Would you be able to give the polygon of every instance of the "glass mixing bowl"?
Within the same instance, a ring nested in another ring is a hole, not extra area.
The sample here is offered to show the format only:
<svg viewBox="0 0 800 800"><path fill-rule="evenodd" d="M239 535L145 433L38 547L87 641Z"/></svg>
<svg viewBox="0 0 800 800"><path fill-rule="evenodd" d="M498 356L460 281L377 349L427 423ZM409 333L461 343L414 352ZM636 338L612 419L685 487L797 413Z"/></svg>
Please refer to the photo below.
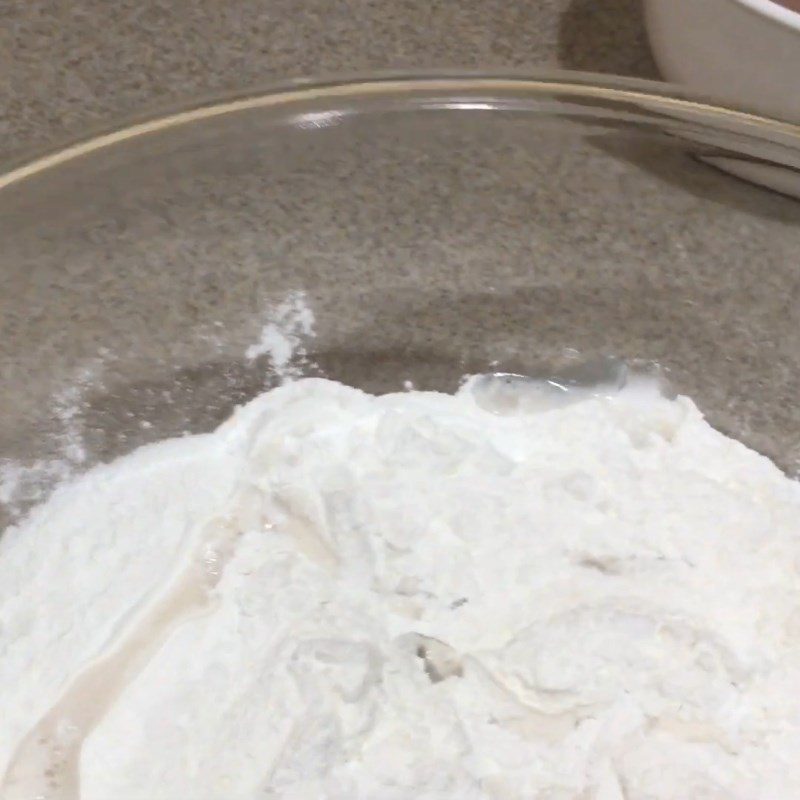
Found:
<svg viewBox="0 0 800 800"><path fill-rule="evenodd" d="M288 299L312 310L316 335L299 334L297 372L323 374L372 391L398 390L409 380L418 388L453 389L465 373L495 371L540 374L608 357L662 364L676 390L692 396L714 424L794 471L800 456L800 203L791 197L800 174L800 128L705 104L671 86L574 74L524 76L444 74L301 83L215 102L113 130L0 173L0 442L2 499L13 516L59 479L163 437L210 430L241 404L277 380L268 358L246 355ZM718 166L777 187L781 194L727 175Z"/></svg>

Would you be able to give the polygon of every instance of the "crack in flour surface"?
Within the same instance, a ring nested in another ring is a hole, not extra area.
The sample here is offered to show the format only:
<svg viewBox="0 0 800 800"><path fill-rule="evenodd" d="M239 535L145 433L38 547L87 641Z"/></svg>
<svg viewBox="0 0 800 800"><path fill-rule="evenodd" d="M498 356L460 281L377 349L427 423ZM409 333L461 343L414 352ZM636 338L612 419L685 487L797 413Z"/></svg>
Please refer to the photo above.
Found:
<svg viewBox="0 0 800 800"><path fill-rule="evenodd" d="M648 383L610 392L561 394L537 383L469 380L455 395L409 391L377 397L326 380L302 379L266 393L242 408L214 433L156 443L67 483L0 539L0 796L5 800L223 800L233 799L506 800L770 799L800 797L800 487L764 458L711 428L688 398L667 399Z"/></svg>

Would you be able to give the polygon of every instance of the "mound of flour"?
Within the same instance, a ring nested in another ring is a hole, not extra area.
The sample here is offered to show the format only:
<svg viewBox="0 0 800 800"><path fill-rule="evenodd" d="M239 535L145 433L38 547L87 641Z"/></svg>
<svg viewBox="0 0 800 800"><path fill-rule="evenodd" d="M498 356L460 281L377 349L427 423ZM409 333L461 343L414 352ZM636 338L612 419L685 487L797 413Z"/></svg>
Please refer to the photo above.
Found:
<svg viewBox="0 0 800 800"><path fill-rule="evenodd" d="M455 396L416 392L374 397L326 380L302 380L267 393L240 410L215 433L152 445L63 487L0 543L0 797L63 800L254 800L258 798L351 800L737 798L748 800L800 797L800 489L767 460L710 428L690 401L631 391L567 404L497 403L470 384Z"/></svg>

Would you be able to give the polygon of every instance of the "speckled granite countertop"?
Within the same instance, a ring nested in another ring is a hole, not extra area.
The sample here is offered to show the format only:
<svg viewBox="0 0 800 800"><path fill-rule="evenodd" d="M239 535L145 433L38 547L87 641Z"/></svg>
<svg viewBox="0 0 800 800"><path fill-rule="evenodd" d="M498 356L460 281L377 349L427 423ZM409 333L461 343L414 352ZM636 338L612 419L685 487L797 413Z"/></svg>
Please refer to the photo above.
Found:
<svg viewBox="0 0 800 800"><path fill-rule="evenodd" d="M381 69L440 67L514 67L555 66L646 77L657 75L645 41L639 0L369 0L32 0L8 0L0 5L0 160L80 134L88 127L109 124L123 117L207 94L254 86L282 78Z"/></svg>
<svg viewBox="0 0 800 800"><path fill-rule="evenodd" d="M181 145L167 135L130 144L117 164L114 150L45 181L27 181L0 195L0 409L0 460L35 465L62 464L65 445L80 431L82 468L151 441L212 428L265 386L266 368L244 357L277 303L302 290L315 314L317 337L308 356L321 373L377 392L398 388L406 378L421 387L453 389L461 375L494 367L527 374L558 362L567 346L589 361L609 355L660 363L716 424L795 470L800 462L800 274L795 267L800 241L797 204L725 176L696 160L690 141L654 129L594 128L597 105L589 113L560 99L560 109L546 125L521 125L510 115L395 117L379 114L329 128L272 127L268 145L235 114L212 127L180 128ZM154 109L293 77L424 67L513 68L557 67L657 78L646 42L639 0L4 0L0 0L0 162ZM82 391L67 415L61 398L74 398ZM170 154L167 170L157 147Z"/></svg>

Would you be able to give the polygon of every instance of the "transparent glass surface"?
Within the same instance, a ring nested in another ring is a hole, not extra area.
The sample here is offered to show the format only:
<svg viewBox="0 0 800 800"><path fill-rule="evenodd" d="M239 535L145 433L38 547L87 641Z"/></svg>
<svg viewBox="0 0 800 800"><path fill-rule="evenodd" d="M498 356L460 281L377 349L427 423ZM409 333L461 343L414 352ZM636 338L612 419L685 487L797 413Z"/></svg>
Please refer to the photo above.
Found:
<svg viewBox="0 0 800 800"><path fill-rule="evenodd" d="M0 175L0 453L7 513L17 514L58 478L165 437L210 430L241 404L278 380L267 358L246 356L281 303L298 291L315 316L315 336L301 338L307 356L295 365L302 374L323 374L372 391L398 390L408 380L418 388L453 389L465 373L499 370L541 375L573 362L608 357L662 364L676 390L693 396L714 425L767 454L792 473L800 456L800 201L800 129L706 104L664 85L557 73L535 76L438 75L296 84L258 94L209 102L153 120L141 121L10 168ZM732 176L729 172L773 186L779 193Z"/></svg>

